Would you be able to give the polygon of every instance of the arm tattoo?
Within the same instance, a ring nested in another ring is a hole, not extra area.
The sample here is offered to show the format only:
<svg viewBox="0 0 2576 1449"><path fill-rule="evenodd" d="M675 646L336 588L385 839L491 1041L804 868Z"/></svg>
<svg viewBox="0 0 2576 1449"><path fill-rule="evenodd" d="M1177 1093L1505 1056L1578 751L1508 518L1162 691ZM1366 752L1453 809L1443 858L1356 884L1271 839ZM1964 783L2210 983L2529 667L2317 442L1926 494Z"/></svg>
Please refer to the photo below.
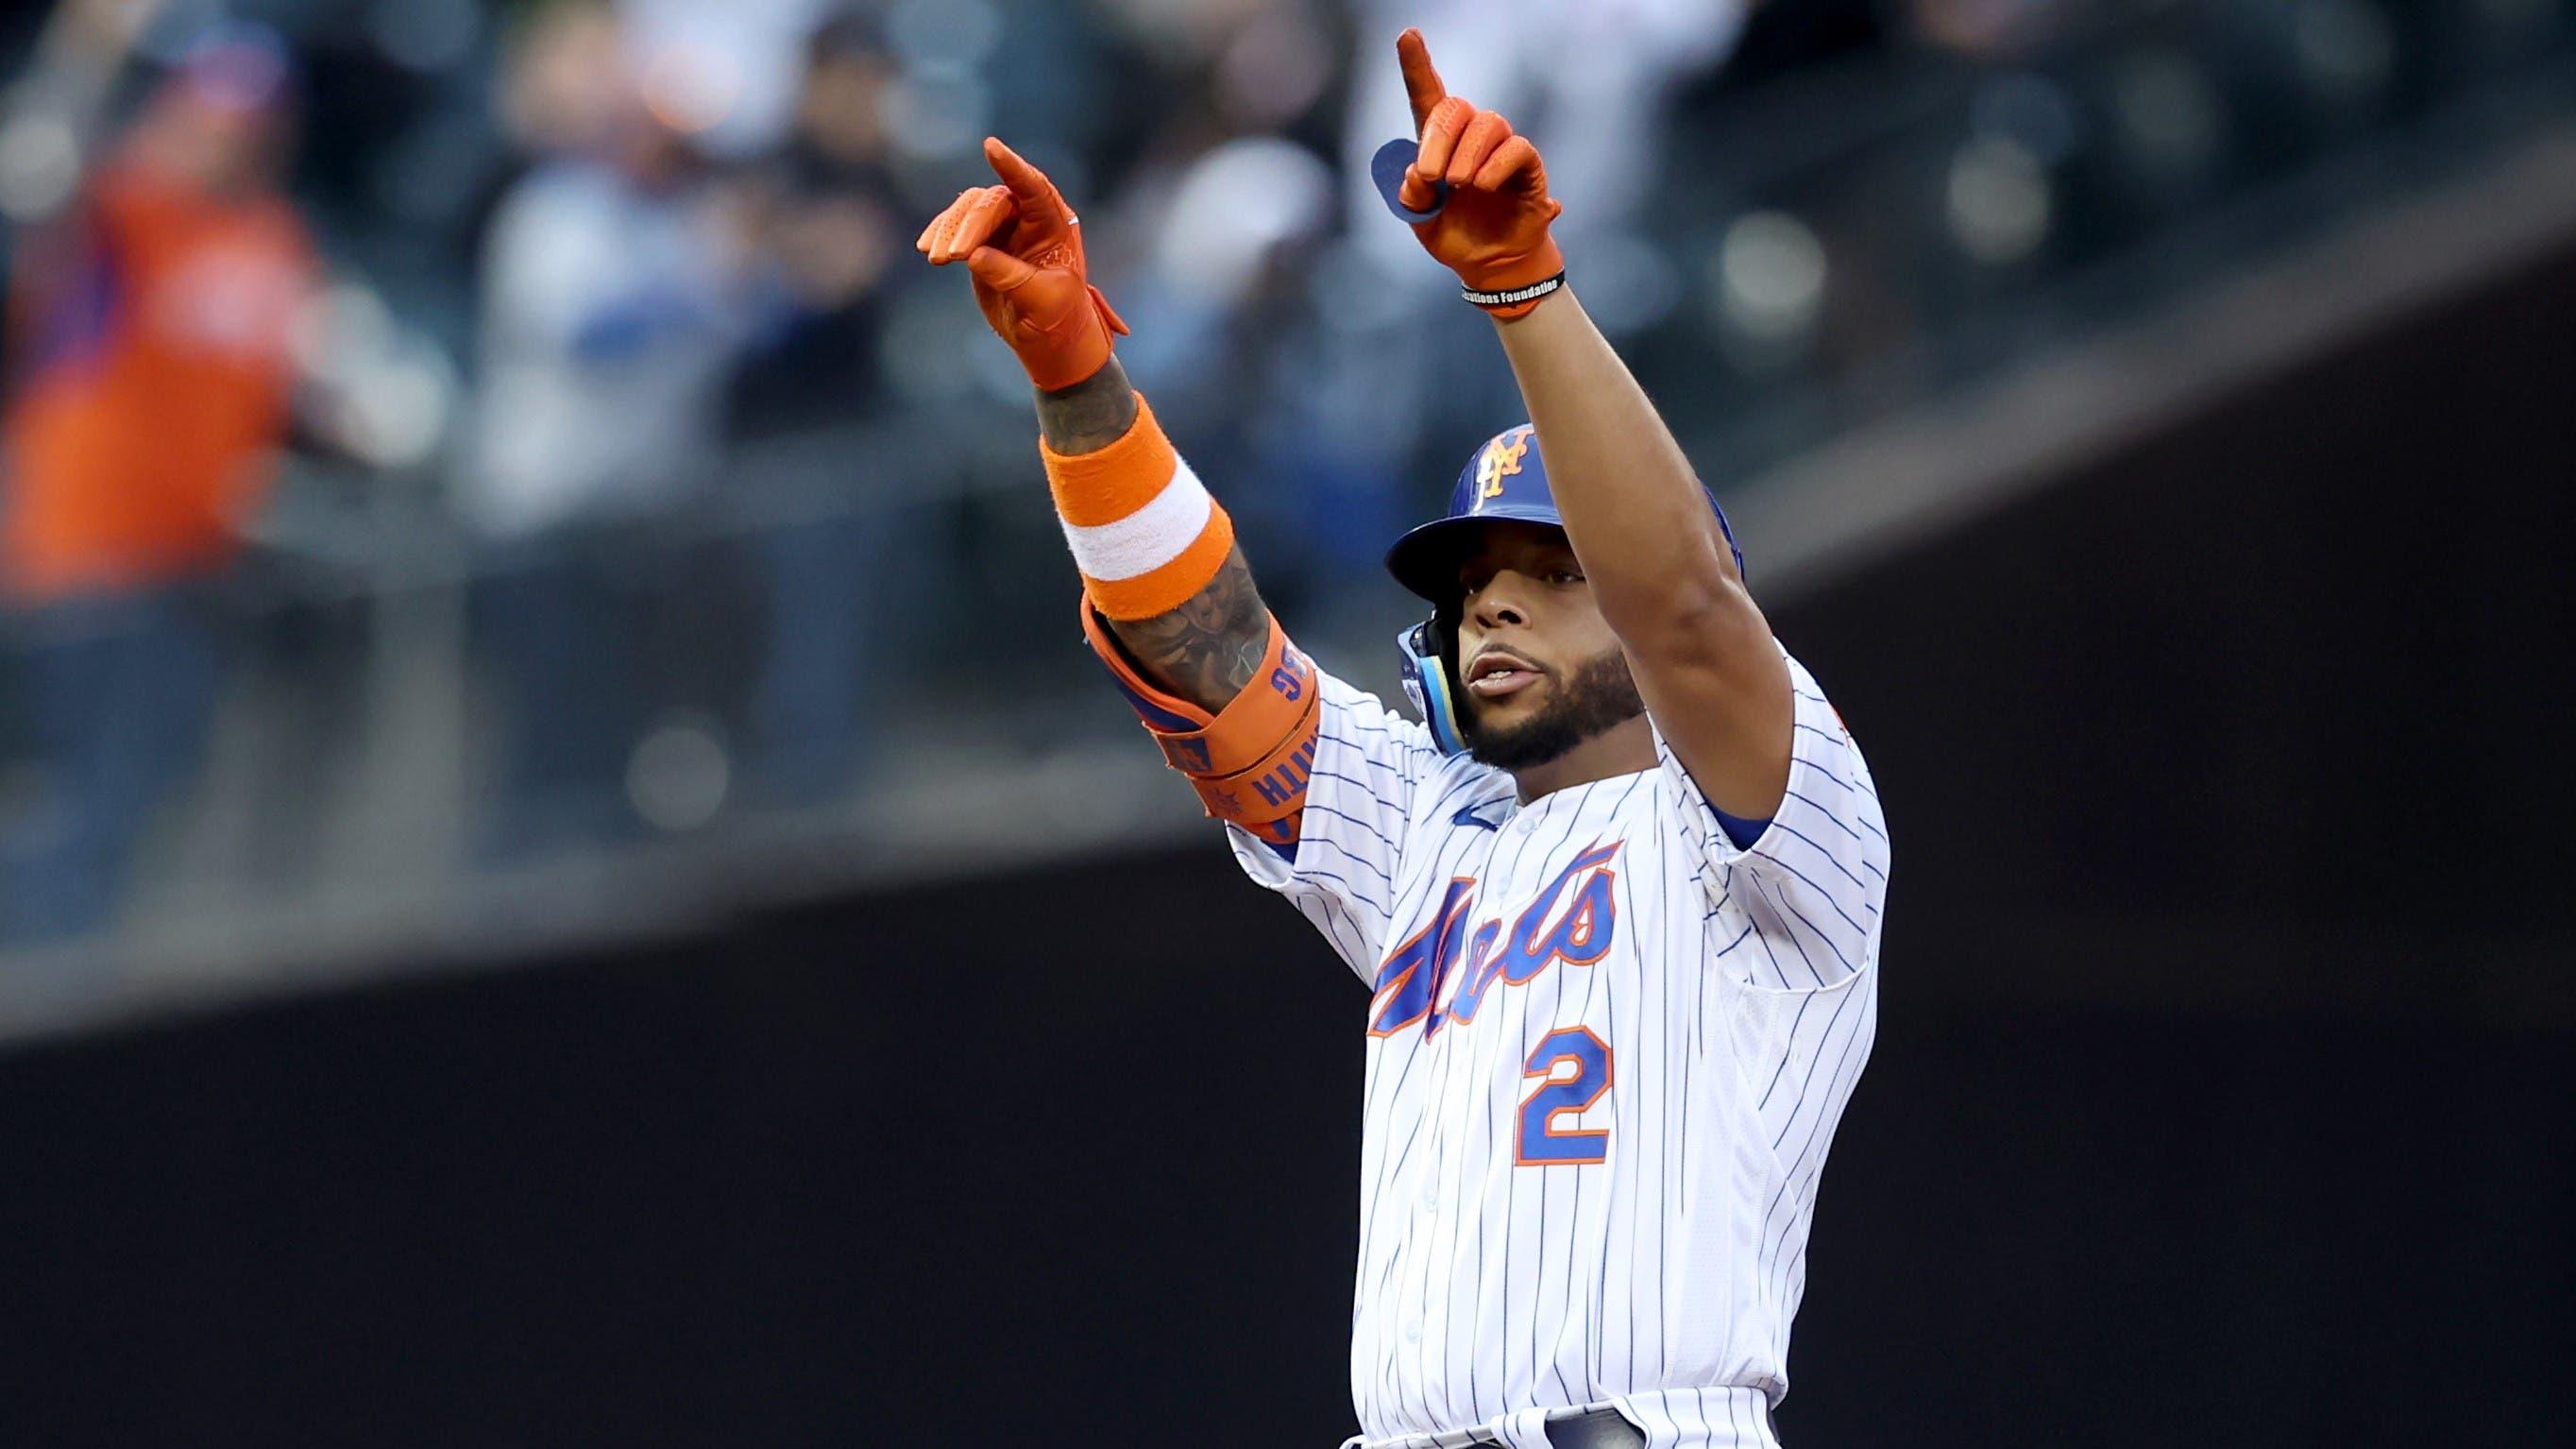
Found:
<svg viewBox="0 0 2576 1449"><path fill-rule="evenodd" d="M1108 621L1110 629L1146 677L1210 713L1221 711L1251 682L1269 646L1271 616L1256 589L1249 567L1239 547L1232 551L1214 579L1173 611L1146 619Z"/></svg>
<svg viewBox="0 0 2576 1449"><path fill-rule="evenodd" d="M1049 447L1068 457L1098 451L1124 436L1137 417L1137 396L1114 358L1090 378L1057 392L1037 391L1036 400L1042 435Z"/></svg>
<svg viewBox="0 0 2576 1449"><path fill-rule="evenodd" d="M1211 713L1223 710L1251 681L1269 646L1270 615L1238 546L1210 582L1172 611L1142 620L1105 620L1138 669L1150 680ZM1037 393L1037 407L1044 441L1056 452L1070 457L1106 448L1134 426L1138 400L1114 357L1098 374L1067 389Z"/></svg>

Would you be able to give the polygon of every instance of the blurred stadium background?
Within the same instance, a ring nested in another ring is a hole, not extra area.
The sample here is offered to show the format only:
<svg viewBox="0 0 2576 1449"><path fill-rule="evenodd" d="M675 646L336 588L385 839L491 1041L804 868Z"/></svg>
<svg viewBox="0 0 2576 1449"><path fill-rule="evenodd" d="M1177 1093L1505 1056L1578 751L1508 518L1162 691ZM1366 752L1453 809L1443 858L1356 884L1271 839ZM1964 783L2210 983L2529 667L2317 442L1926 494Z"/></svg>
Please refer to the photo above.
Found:
<svg viewBox="0 0 2576 1449"><path fill-rule="evenodd" d="M1282 617L1338 673L1386 691L1405 603L1376 558L1516 404L1497 349L1354 177L1403 117L1388 42L1422 22L1453 85L1535 132L1564 193L1576 278L1737 520L1765 608L1846 708L1906 838L1880 1048L1828 1188L1783 1434L1799 1444L2541 1444L2565 1432L2576 1309L2576 963L2563 862L2576 359L2576 4L2551 0L1042 0L60 0L0 19L0 193L10 290L0 574L0 1193L0 1434L17 1443L1334 1442L1343 1432L1357 1001L1295 919L1241 884L1083 652L1018 370L910 239L1004 134L1076 197L1136 381L1231 509Z"/></svg>

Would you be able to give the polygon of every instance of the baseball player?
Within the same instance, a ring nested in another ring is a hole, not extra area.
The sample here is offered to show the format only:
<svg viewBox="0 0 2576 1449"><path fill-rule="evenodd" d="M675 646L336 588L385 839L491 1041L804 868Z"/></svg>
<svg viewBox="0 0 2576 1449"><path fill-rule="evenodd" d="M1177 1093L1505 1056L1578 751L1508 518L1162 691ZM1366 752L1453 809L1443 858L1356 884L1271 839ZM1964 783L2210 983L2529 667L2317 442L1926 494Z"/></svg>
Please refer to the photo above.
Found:
<svg viewBox="0 0 2576 1449"><path fill-rule="evenodd" d="M1729 529L1645 395L1582 309L1549 229L1557 213L1538 154L1503 118L1445 93L1418 31L1397 42L1418 139L1390 144L1376 167L1390 203L1493 321L1532 420L1487 442L1458 476L1447 513L1396 541L1387 566L1431 611L1401 642L1419 723L1314 667L1264 606L1224 511L1172 446L1111 355L1124 324L1087 279L1079 221L1051 182L995 139L985 149L1002 184L966 191L919 238L933 265L964 263L987 321L1018 354L1036 388L1043 460L1083 585L1081 627L1173 767L1189 778L1252 878L1291 900L1367 987L1365 1125L1350 1371L1362 1446L1771 1446L1821 1167L1873 1039L1888 840L1868 766L1815 679L1781 649L1749 595Z"/></svg>

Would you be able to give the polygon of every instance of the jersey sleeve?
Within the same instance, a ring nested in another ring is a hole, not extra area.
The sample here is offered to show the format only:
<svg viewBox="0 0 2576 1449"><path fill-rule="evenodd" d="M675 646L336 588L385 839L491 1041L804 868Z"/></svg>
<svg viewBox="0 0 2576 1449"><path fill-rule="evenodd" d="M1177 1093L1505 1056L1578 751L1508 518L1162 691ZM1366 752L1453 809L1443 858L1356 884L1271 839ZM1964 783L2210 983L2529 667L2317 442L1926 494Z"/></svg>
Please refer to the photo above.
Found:
<svg viewBox="0 0 2576 1449"><path fill-rule="evenodd" d="M1785 794L1774 816L1746 844L1738 844L1658 728L1655 737L1671 825L1714 912L1736 909L1762 938L1764 950L1741 953L1758 985L1791 990L1829 988L1868 968L1876 957L1890 860L1888 835L1874 782L1857 744L1811 674L1792 657L1789 664L1795 706L1791 766Z"/></svg>
<svg viewBox="0 0 2576 1449"><path fill-rule="evenodd" d="M1284 896L1312 923L1363 982L1374 981L1377 954L1391 922L1399 857L1406 842L1413 803L1420 786L1439 772L1446 758L1423 727L1390 711L1375 696L1319 671L1321 699L1314 756L1294 846L1274 846L1236 825L1225 826L1236 860L1255 882Z"/></svg>

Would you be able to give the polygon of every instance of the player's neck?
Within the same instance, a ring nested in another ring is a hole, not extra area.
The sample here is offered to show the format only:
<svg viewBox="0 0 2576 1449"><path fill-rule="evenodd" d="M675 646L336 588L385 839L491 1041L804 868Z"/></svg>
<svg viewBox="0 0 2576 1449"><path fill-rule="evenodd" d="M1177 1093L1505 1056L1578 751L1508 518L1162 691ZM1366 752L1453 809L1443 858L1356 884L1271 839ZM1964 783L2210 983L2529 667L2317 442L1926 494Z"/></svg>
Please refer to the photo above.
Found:
<svg viewBox="0 0 2576 1449"><path fill-rule="evenodd" d="M1520 803L1525 805L1557 791L1652 768L1657 763L1652 734L1646 715L1640 714L1577 745L1544 764L1512 771Z"/></svg>

